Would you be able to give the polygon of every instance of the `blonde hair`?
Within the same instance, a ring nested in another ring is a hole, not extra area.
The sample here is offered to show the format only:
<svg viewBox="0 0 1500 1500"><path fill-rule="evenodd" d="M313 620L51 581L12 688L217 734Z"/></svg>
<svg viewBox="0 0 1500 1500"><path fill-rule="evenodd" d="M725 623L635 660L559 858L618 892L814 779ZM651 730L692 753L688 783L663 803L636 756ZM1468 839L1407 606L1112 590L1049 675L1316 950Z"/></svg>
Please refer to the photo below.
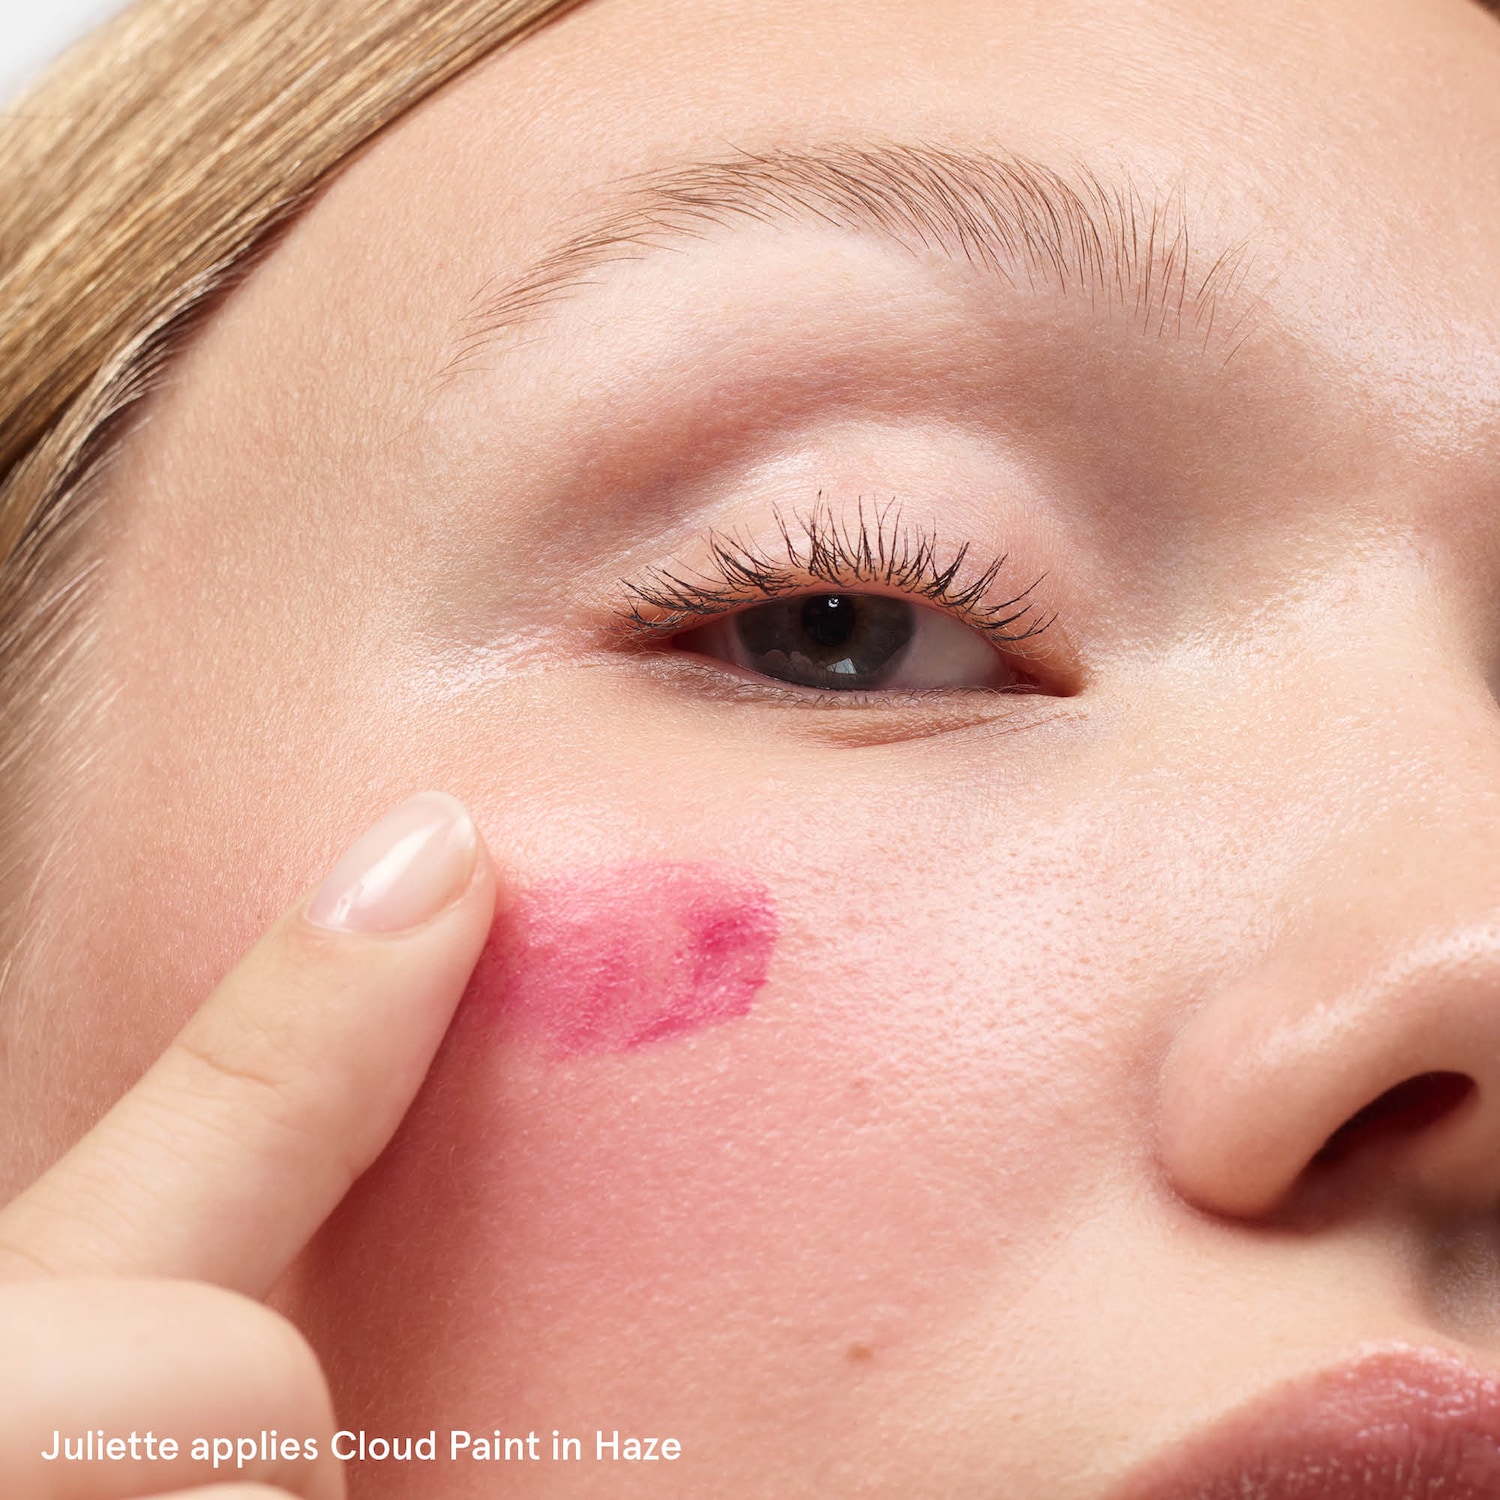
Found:
<svg viewBox="0 0 1500 1500"><path fill-rule="evenodd" d="M138 0L120 16L79 45L0 117L0 483L0 988L16 921L25 917L22 878L39 876L21 838L46 765L53 776L84 761L75 669L86 634L87 519L98 487L92 483L110 436L199 313L326 178L389 123L483 56L514 41L578 0Z"/></svg>

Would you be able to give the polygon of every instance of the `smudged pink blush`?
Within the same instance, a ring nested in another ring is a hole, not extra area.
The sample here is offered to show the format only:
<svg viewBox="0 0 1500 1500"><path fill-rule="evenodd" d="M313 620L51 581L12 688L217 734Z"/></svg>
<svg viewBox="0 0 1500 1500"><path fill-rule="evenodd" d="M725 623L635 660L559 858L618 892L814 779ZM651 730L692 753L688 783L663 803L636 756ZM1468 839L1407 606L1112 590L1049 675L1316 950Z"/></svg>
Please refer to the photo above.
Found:
<svg viewBox="0 0 1500 1500"><path fill-rule="evenodd" d="M711 864L633 863L560 878L534 886L497 917L466 994L465 1008L532 1033L555 1059L627 1051L745 1016L766 980L779 926L770 893L758 882Z"/></svg>

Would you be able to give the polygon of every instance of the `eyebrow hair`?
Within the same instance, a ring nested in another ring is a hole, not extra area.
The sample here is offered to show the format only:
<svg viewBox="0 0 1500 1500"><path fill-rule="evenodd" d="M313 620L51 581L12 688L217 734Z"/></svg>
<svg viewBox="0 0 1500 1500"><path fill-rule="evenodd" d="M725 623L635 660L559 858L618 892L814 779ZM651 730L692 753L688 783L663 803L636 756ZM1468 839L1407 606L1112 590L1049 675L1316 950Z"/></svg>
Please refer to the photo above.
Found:
<svg viewBox="0 0 1500 1500"><path fill-rule="evenodd" d="M529 325L548 309L597 279L613 263L641 260L743 223L824 225L883 238L915 254L936 252L981 268L1015 288L1046 286L1089 297L1094 307L1123 308L1148 335L1196 335L1205 353L1218 340L1228 360L1244 341L1255 300L1243 295L1251 257L1244 239L1206 253L1191 234L1180 192L1149 194L1127 175L1109 177L1081 165L1065 171L1016 155L907 144L835 144L807 150L740 151L729 157L643 174L620 181L615 201L515 278L479 289L443 374L459 371L496 338Z"/></svg>

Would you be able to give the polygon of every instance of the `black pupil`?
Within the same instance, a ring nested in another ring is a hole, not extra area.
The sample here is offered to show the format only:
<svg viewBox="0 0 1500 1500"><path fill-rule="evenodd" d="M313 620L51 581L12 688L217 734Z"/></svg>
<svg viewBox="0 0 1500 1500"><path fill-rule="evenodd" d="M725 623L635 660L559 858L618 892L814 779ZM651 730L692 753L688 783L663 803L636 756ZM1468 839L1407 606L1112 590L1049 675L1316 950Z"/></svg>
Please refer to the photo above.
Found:
<svg viewBox="0 0 1500 1500"><path fill-rule="evenodd" d="M877 687L895 672L911 641L915 626L913 606L903 600L874 594L820 594L775 601L746 610L733 618L748 665L767 676L800 685L844 691Z"/></svg>
<svg viewBox="0 0 1500 1500"><path fill-rule="evenodd" d="M827 595L806 599L801 612L802 628L819 648L837 648L845 646L853 635L857 613L852 600L845 596Z"/></svg>

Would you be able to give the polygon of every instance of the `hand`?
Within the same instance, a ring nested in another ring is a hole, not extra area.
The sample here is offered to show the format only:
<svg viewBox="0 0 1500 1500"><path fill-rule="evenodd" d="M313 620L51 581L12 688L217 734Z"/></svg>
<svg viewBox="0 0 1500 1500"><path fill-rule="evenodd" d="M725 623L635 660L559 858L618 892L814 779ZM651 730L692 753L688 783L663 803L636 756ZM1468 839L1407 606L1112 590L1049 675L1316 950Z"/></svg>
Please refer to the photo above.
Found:
<svg viewBox="0 0 1500 1500"><path fill-rule="evenodd" d="M422 1081L489 929L495 897L493 865L466 812L451 798L429 792L396 808L354 844L319 890L287 911L227 976L140 1081L78 1145L0 1212L0 1494L7 1500L113 1500L146 1495L340 1500L343 1474L328 1445L335 1426L326 1380L311 1349L293 1326L259 1302L395 1130ZM274 1429L281 1437L314 1438L318 1456L219 1463L191 1459L192 1437L255 1438ZM179 1441L176 1459L44 1460L41 1455L91 1430L113 1437Z"/></svg>

